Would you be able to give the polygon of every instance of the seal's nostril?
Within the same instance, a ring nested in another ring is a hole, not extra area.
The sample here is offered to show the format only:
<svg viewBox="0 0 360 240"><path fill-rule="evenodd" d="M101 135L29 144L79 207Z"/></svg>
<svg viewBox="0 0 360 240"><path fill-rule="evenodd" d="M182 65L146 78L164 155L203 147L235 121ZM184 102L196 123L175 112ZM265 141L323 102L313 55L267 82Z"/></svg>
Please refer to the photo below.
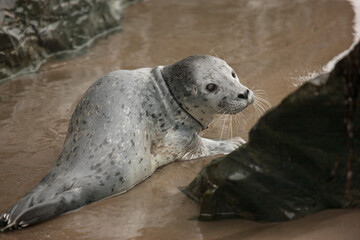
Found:
<svg viewBox="0 0 360 240"><path fill-rule="evenodd" d="M238 94L238 98L243 99L247 99L249 94L249 90L248 89L242 94Z"/></svg>
<svg viewBox="0 0 360 240"><path fill-rule="evenodd" d="M240 94L239 93L238 98L243 99L245 99L245 95L244 94Z"/></svg>

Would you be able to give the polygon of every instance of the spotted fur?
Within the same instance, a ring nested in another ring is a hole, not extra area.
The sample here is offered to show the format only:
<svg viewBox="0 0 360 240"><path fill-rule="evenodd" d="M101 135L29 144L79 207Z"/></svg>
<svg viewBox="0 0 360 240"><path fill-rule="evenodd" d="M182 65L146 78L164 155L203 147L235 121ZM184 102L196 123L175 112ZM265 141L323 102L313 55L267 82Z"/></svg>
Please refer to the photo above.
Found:
<svg viewBox="0 0 360 240"><path fill-rule="evenodd" d="M26 195L7 212L0 217L0 225L2 231L21 228L43 221L92 202L125 192L154 173L157 168L177 160L187 160L209 155L229 153L245 142L241 138L219 141L202 138L197 133L206 128L217 112L237 113L253 102L252 92L242 85L232 69L222 60L209 56L191 56L172 65L132 70L123 70L111 72L94 83L87 91L79 102L70 121L64 145L53 167L37 186ZM246 100L241 94L248 93Z"/></svg>

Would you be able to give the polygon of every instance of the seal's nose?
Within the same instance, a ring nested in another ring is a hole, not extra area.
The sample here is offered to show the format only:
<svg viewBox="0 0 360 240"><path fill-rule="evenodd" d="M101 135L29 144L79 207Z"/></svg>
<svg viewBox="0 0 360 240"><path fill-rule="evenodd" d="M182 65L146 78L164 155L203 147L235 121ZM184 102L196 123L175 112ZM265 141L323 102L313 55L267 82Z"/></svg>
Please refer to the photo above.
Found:
<svg viewBox="0 0 360 240"><path fill-rule="evenodd" d="M238 98L241 99L248 99L249 92L248 88L244 93L238 94Z"/></svg>

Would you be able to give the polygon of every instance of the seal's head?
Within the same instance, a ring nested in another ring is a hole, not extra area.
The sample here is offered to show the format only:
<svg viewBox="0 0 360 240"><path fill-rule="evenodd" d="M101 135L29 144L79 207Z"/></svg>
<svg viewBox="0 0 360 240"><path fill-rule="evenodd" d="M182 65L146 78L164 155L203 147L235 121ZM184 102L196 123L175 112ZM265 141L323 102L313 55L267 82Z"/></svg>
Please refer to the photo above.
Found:
<svg viewBox="0 0 360 240"><path fill-rule="evenodd" d="M241 84L234 70L224 61L218 58L211 56L200 56L190 56L172 65L165 66L162 70L162 74L168 86L170 91L182 108L190 114L194 118L205 128L212 120L215 114L235 114L240 112L246 108L249 104L253 103L254 99L253 92Z"/></svg>

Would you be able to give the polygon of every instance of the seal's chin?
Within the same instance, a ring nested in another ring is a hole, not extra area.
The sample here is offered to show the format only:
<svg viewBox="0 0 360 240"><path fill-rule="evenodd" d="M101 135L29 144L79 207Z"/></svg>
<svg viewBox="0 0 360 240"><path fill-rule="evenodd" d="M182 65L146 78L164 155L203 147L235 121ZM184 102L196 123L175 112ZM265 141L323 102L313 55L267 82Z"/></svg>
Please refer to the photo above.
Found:
<svg viewBox="0 0 360 240"><path fill-rule="evenodd" d="M236 114L244 110L248 105L252 103L253 102L243 101L224 101L218 105L222 108L221 111L222 112L226 114Z"/></svg>

